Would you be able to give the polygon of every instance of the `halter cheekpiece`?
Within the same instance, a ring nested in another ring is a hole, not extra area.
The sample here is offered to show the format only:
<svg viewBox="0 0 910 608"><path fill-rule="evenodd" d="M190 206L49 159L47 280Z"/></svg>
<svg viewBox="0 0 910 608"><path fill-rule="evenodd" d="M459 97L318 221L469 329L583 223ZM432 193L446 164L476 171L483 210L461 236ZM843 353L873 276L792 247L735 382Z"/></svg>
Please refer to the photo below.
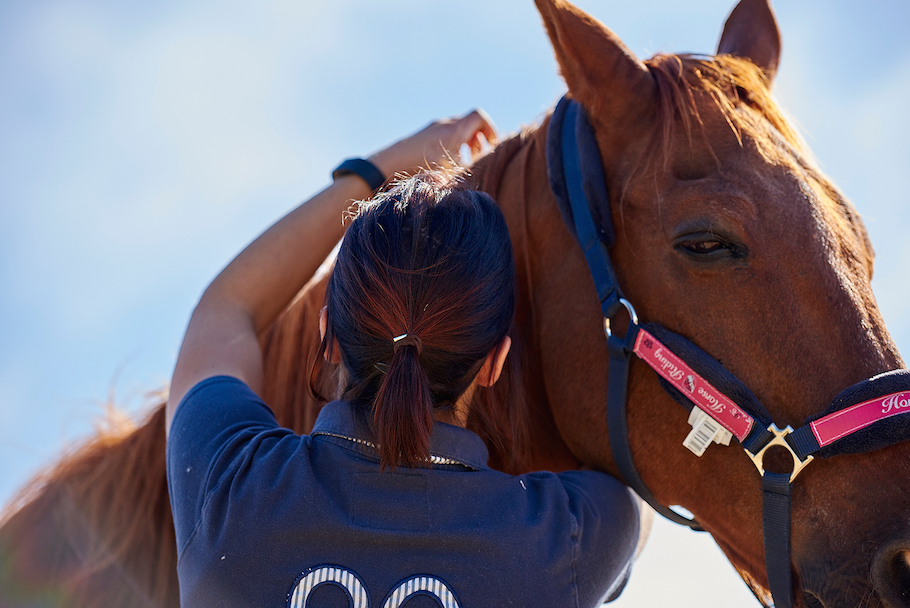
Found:
<svg viewBox="0 0 910 608"><path fill-rule="evenodd" d="M725 369L722 364L684 337L654 323L640 324L631 303L623 297L608 252L615 237L602 161L593 130L580 103L563 96L552 115L547 138L547 160L549 180L563 219L583 250L600 300L609 356L607 406L608 432L614 459L624 481L657 511L669 519L701 531L699 524L658 503L636 470L630 449L626 416L626 396L631 355L635 354L657 372L660 383L675 401L690 411L691 431L683 444L699 457L712 442L728 444L735 437L761 474L763 501L763 536L770 591L776 608L792 608L793 600L790 536L791 483L814 458L873 451L910 439L910 370L895 370L867 379L842 391L825 411L810 417L798 430L777 428L771 416L747 386ZM795 464L791 473L773 473L763 468L763 456L770 446L780 446L789 452ZM631 320L624 337L611 331L612 318L625 308Z"/></svg>

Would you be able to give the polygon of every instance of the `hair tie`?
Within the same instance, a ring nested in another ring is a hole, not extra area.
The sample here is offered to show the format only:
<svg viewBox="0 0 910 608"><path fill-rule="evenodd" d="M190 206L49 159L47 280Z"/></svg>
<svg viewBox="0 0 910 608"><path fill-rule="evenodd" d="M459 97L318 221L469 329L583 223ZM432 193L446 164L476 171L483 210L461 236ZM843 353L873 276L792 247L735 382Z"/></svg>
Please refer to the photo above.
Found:
<svg viewBox="0 0 910 608"><path fill-rule="evenodd" d="M397 352L399 348L406 346L413 346L417 351L418 357L422 351L422 341L417 335L405 333L392 339L393 341L394 348L393 352Z"/></svg>

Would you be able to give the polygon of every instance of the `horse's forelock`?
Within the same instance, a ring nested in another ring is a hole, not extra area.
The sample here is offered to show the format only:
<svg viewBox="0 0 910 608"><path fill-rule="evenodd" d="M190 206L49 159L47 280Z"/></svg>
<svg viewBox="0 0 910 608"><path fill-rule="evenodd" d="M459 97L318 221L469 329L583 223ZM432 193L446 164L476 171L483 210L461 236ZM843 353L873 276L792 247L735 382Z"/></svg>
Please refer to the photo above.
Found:
<svg viewBox="0 0 910 608"><path fill-rule="evenodd" d="M774 130L791 149L800 154L807 154L807 150L802 140L771 95L768 79L762 70L749 60L727 55L710 56L659 54L644 62L656 81L658 115L653 136L644 155L648 165L664 165L668 162L673 140L676 136L677 119L681 122L686 136L690 141L695 136L701 136L711 150L711 143L706 134L705 125L699 105L707 97L740 142L745 136L755 143L760 153L773 162L780 156L780 140L774 134ZM762 119L773 127L771 131L754 121L753 114L737 111L739 106L749 106Z"/></svg>

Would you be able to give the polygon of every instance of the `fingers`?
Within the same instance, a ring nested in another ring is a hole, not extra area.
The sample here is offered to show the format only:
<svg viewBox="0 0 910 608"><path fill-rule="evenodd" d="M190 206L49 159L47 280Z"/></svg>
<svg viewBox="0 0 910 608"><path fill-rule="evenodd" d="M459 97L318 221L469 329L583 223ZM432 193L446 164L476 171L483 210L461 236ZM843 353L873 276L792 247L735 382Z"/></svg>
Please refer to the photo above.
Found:
<svg viewBox="0 0 910 608"><path fill-rule="evenodd" d="M452 125L455 129L454 140L449 148L456 150L463 144L467 144L473 156L481 152L483 145L480 135L490 144L495 144L498 138L495 125L487 113L481 109L475 109L456 121Z"/></svg>
<svg viewBox="0 0 910 608"><path fill-rule="evenodd" d="M497 140L497 134L495 125L490 117L481 109L475 109L457 121L458 131L464 135L464 139L458 144L468 143L477 138L477 134L482 134L488 142L493 143Z"/></svg>
<svg viewBox="0 0 910 608"><path fill-rule="evenodd" d="M498 139L497 129L491 117L482 109L479 108L472 111L468 116L480 121L478 127L477 131L483 134L485 138L490 144L494 144Z"/></svg>

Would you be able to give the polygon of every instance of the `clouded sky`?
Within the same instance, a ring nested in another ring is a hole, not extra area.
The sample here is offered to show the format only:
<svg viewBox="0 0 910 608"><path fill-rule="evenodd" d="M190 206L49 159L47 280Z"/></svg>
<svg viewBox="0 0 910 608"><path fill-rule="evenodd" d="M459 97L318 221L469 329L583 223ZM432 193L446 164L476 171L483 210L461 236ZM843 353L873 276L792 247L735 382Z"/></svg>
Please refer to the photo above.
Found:
<svg viewBox="0 0 910 608"><path fill-rule="evenodd" d="M148 402L145 395L167 382L188 315L205 285L240 248L295 203L327 183L330 170L343 158L368 153L436 118L484 106L505 134L538 120L565 90L532 0L387 1L339 0L330 3L305 0L154 2L33 0L0 3L0 458L0 503L71 442L87 435L108 398L137 415ZM863 214L878 255L874 286L884 317L899 347L910 350L910 247L903 231L910 225L906 178L910 173L910 124L905 107L910 95L910 7L897 1L780 0L775 4L785 46L775 94L801 127L822 166ZM707 539L661 525L619 605L724 605L749 604L749 595ZM726 0L584 1L578 3L618 33L634 53L644 58L656 52L712 52L731 4ZM662 597L651 582L675 571Z"/></svg>

